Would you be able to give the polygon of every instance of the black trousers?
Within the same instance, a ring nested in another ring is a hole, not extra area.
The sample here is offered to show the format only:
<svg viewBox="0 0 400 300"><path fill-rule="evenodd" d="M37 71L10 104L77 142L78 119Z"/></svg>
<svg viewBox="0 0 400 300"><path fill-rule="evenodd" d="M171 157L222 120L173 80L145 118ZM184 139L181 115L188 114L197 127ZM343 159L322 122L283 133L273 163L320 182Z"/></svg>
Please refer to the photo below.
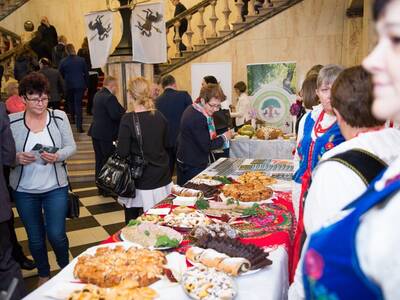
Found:
<svg viewBox="0 0 400 300"><path fill-rule="evenodd" d="M115 148L112 141L105 141L92 138L92 141L95 154L95 175L97 179L99 173L101 169L107 161L110 156L114 153L115 149Z"/></svg>
<svg viewBox="0 0 400 300"><path fill-rule="evenodd" d="M98 79L98 75L96 74L91 74L90 76L89 74L88 87L88 100L86 110L87 114L92 114L93 100L94 96L97 91Z"/></svg>
<svg viewBox="0 0 400 300"><path fill-rule="evenodd" d="M8 222L1 222L0 225L0 291L7 291L14 277L18 280L18 284L11 298L12 300L16 300L21 299L26 296L26 292L22 275L20 268L18 264L14 259L12 255L13 248L12 244L10 240L10 233L9 226Z"/></svg>
<svg viewBox="0 0 400 300"><path fill-rule="evenodd" d="M77 129L81 129L82 127L82 100L84 95L85 89L79 89L71 89L67 90L68 112L71 114L72 120L75 120Z"/></svg>

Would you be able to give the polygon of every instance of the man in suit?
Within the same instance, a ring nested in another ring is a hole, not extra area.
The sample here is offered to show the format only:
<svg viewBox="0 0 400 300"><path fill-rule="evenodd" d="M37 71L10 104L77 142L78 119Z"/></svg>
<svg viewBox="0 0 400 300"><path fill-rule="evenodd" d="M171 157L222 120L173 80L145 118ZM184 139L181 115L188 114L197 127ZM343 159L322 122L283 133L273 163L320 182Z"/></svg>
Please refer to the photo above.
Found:
<svg viewBox="0 0 400 300"><path fill-rule="evenodd" d="M125 112L125 110L118 101L115 95L117 93L118 87L117 79L111 76L107 76L104 80L102 89L95 94L93 104L93 120L89 130L88 135L91 136L95 154L96 168L95 174L96 178L109 157L113 154L114 150L113 142L117 140L120 120ZM99 190L100 195L106 196L105 191Z"/></svg>
<svg viewBox="0 0 400 300"><path fill-rule="evenodd" d="M167 75L162 78L161 83L162 87L164 91L156 100L156 108L165 116L168 121L169 125L168 143L169 147L167 149L170 161L170 166L171 176L173 175L176 158L177 139L179 132L181 119L182 115L186 108L192 104L192 100L189 94L185 91L178 91L176 82L175 78L171 75Z"/></svg>
<svg viewBox="0 0 400 300"><path fill-rule="evenodd" d="M64 79L66 85L67 93L68 111L71 115L72 119L72 122L76 121L76 126L79 133L83 133L82 122L82 100L86 89L88 84L88 79L89 75L87 66L84 58L77 56L74 46L71 44L66 44L66 51L68 56L61 60L59 67L59 70Z"/></svg>
<svg viewBox="0 0 400 300"><path fill-rule="evenodd" d="M65 94L65 88L64 81L59 71L51 66L51 61L46 58L42 58L39 62L40 69L39 73L44 74L48 80L50 84L50 97L48 107L54 109L59 109L61 100Z"/></svg>
<svg viewBox="0 0 400 300"><path fill-rule="evenodd" d="M0 103L0 208L0 292L8 289L14 277L18 280L18 284L11 299L20 299L24 297L26 293L22 276L21 271L19 266L12 256L13 247L10 236L10 230L8 222L12 215L12 214L8 190L3 171L3 167L13 165L15 161L16 155L15 143L11 132L9 120L4 103Z"/></svg>

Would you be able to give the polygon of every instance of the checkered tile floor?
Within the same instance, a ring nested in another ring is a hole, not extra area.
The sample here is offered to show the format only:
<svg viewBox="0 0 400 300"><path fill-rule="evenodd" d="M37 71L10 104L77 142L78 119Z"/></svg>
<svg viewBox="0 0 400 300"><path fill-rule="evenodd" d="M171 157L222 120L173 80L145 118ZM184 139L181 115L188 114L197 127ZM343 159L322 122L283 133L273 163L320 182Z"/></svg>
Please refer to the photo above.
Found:
<svg viewBox="0 0 400 300"><path fill-rule="evenodd" d="M66 225L70 248L69 250L70 258L71 259L77 256L88 248L98 244L105 239L120 229L124 226L124 215L123 208L112 198L106 198L99 196L88 197L80 198L81 205L79 218L72 220L68 219ZM27 237L25 229L18 215L16 208L13 208L15 216L15 228L18 240L23 248L26 255L30 256ZM30 271L23 270L23 274L28 290L31 291L36 288L37 280L37 269ZM51 267L52 275L56 274L59 268L56 262L55 256L49 243L47 247L49 255L49 262Z"/></svg>

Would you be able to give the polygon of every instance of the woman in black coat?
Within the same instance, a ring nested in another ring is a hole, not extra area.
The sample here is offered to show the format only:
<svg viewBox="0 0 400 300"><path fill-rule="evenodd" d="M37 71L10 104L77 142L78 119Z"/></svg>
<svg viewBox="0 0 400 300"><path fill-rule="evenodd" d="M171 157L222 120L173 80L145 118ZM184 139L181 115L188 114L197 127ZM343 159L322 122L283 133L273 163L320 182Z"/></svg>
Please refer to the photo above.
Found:
<svg viewBox="0 0 400 300"><path fill-rule="evenodd" d="M168 141L168 123L164 116L154 108L154 104L150 94L150 83L141 76L132 80L128 86L128 92L132 100L133 111L124 115L121 120L118 138L117 153L124 158L129 157L131 158L139 156L145 160L146 164L141 178L135 180L136 192L136 196L132 198L119 197L118 200L124 206L126 222L139 216L143 210L146 211L168 196L171 190L172 185L172 181L169 169L169 157L167 153L166 148ZM135 116L139 124L142 143L142 150L139 143L140 139L136 133L134 123Z"/></svg>
<svg viewBox="0 0 400 300"><path fill-rule="evenodd" d="M210 161L209 157L212 150L225 148L223 147L228 145L233 133L229 130L218 136L212 116L215 112L220 110L221 106L221 102L225 100L225 96L219 84L205 84L200 91L199 101L188 107L183 114L181 122L180 135L178 141L177 161L178 161L177 179L179 185L182 185L206 169Z"/></svg>

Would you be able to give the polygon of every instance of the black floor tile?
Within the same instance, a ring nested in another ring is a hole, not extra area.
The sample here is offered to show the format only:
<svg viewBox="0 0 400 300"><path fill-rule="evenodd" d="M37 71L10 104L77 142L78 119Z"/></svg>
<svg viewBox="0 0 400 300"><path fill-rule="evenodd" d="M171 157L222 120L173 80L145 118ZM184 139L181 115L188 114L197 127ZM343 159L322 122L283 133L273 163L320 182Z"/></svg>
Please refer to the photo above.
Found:
<svg viewBox="0 0 400 300"><path fill-rule="evenodd" d="M119 211L123 209L121 205L116 202L110 202L112 203L107 203L89 206L86 206L86 207L91 214L94 215L111 212L118 211Z"/></svg>
<svg viewBox="0 0 400 300"><path fill-rule="evenodd" d="M30 293L34 291L37 287L38 279L39 278L38 275L33 276L24 278L25 287L28 293ZM53 277L61 270L54 270L56 271L51 271L50 274L51 277Z"/></svg>
<svg viewBox="0 0 400 300"><path fill-rule="evenodd" d="M83 252L87 249L91 247L99 245L99 242L93 242L95 243L91 243L83 245L72 247L69 249L71 253L74 258Z"/></svg>
<svg viewBox="0 0 400 300"><path fill-rule="evenodd" d="M117 223L103 226L103 227L107 232L108 234L112 235L121 229L125 226L125 222L120 222L122 223Z"/></svg>
<svg viewBox="0 0 400 300"><path fill-rule="evenodd" d="M83 229L84 229L101 226L93 216L88 216L86 217L81 217L74 219L68 219L66 222L66 231L68 232Z"/></svg>

